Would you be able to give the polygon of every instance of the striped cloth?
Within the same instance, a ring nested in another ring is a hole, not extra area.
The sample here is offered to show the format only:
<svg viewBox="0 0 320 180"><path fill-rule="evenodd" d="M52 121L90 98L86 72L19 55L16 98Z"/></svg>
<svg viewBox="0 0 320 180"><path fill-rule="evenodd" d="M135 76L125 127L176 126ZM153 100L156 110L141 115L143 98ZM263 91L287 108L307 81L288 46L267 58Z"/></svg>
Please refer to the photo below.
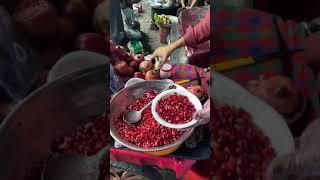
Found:
<svg viewBox="0 0 320 180"><path fill-rule="evenodd" d="M228 61L232 59L250 56L261 56L270 54L280 52L281 48L277 29L280 30L281 37L285 40L285 45L289 51L298 50L304 50L304 42L306 38L306 34L303 26L297 22L289 21L284 21L274 15L255 10L232 7L227 7L217 5L213 7L215 23L213 29L214 36L212 38L215 63ZM258 64L240 68L224 73L244 86L250 80L258 79L261 74L267 77L284 73L284 65L289 64L292 68L290 73L297 86L307 98L310 106L306 115L299 124L295 125L291 128L295 135L299 135L303 129L303 127L317 115L320 109L318 93L317 92L317 81L310 67L305 64L305 56L304 51L290 54L289 60L282 60L279 58L270 58L270 60L259 62Z"/></svg>

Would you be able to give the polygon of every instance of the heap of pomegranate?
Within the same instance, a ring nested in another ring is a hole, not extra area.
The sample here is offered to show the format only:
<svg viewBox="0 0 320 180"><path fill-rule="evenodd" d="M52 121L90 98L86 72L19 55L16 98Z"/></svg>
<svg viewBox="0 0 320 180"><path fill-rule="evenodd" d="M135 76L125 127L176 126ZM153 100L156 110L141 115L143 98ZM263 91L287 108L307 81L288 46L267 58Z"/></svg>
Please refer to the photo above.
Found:
<svg viewBox="0 0 320 180"><path fill-rule="evenodd" d="M115 122L115 126L117 131L122 138L126 141L141 147L147 148L164 146L169 145L173 143L183 135L184 131L182 130L168 128L163 126L157 122L153 116L151 111L151 107L148 107L142 114L141 120L134 125L135 126L130 125L126 122L120 116ZM159 92L155 90L151 90L146 93L142 97L138 99L132 104L127 107L128 110L138 110L142 109L145 105L157 96ZM172 109L167 112L183 112L183 109L180 108ZM160 107L161 111L164 111L165 106ZM184 119L178 119L176 122L184 121ZM187 115L185 116L191 116Z"/></svg>
<svg viewBox="0 0 320 180"><path fill-rule="evenodd" d="M2 3L10 13L13 22L16 26L16 30L28 39L32 46L39 62L43 67L44 72L49 71L51 68L63 55L76 50L87 50L105 55L109 55L109 37L108 33L109 27L109 7L108 9L109 0L33 0L6 0ZM43 77L38 84L43 84Z"/></svg>
<svg viewBox="0 0 320 180"><path fill-rule="evenodd" d="M70 134L56 138L52 143L51 150L51 157L59 156L62 154L74 153L79 154L90 156L95 154L104 147L108 145L109 141L109 116L107 111L105 114L98 116L93 117L89 117L87 121L80 125ZM46 166L47 161L49 160L45 160L41 162L34 162L30 169L27 169L25 175L24 180L40 180L42 171ZM100 166L100 175L99 180L104 180L108 175L109 156L107 155L103 157Z"/></svg>
<svg viewBox="0 0 320 180"><path fill-rule="evenodd" d="M266 168L271 161L276 155L268 137L264 136L263 132L253 123L251 115L243 109L227 105L220 105L212 103L212 108L213 114L213 123L211 123L211 139L212 155L211 174L214 180L236 180L240 179L245 180L263 179Z"/></svg>
<svg viewBox="0 0 320 180"><path fill-rule="evenodd" d="M159 100L158 104L156 108L156 111L159 115L162 118L166 121L170 123L177 124L182 124L190 122L193 118L193 116L196 111L195 107L194 106L189 100L187 96L181 95L175 93L175 94L170 95L167 97L160 100Z"/></svg>
<svg viewBox="0 0 320 180"><path fill-rule="evenodd" d="M149 60L145 60L143 54L138 54L134 55L130 53L123 47L114 43L114 42L110 41L110 50L111 62L114 67L115 71L126 81L131 78L135 77L147 80L154 80L159 79L159 72L155 70L154 71L155 65L155 63Z"/></svg>

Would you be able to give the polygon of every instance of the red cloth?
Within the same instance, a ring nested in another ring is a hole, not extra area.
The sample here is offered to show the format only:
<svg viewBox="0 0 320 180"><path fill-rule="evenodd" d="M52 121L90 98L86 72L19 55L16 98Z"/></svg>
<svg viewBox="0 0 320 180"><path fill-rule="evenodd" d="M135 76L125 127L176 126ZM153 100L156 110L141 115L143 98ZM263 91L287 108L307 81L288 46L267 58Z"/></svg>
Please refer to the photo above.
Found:
<svg viewBox="0 0 320 180"><path fill-rule="evenodd" d="M203 43L209 40L210 36L210 11L208 11L208 12L202 21L195 26L196 27L189 26L184 36L183 37L184 40L186 45L188 46L196 49L198 45L199 44Z"/></svg>
<svg viewBox="0 0 320 180"><path fill-rule="evenodd" d="M155 166L162 169L170 169L174 170L176 174L176 178L180 178L184 176L191 168L196 161L194 160L181 159L177 159L170 157L162 157L154 156L144 153L132 151L123 150L121 149L111 148L110 151L110 159L112 159L118 161L123 161L132 163L143 166L149 165L151 166Z"/></svg>

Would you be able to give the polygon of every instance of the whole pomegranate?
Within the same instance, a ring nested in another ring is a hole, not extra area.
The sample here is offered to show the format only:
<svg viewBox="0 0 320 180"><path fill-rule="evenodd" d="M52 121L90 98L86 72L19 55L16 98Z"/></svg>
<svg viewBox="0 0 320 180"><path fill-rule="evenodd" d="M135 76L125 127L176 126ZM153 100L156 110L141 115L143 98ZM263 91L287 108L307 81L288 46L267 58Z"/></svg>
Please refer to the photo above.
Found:
<svg viewBox="0 0 320 180"><path fill-rule="evenodd" d="M112 66L113 65L117 64L120 60L118 56L115 54L111 54L111 59L110 57L111 61Z"/></svg>
<svg viewBox="0 0 320 180"><path fill-rule="evenodd" d="M64 6L63 11L63 15L64 15L72 19L76 24L80 26L89 24L91 20L92 14L91 10L89 9L83 0L66 0Z"/></svg>
<svg viewBox="0 0 320 180"><path fill-rule="evenodd" d="M141 54L137 54L136 56L135 54L134 60L139 64L144 61L144 56Z"/></svg>
<svg viewBox="0 0 320 180"><path fill-rule="evenodd" d="M133 61L132 62L131 60L130 65L136 72L138 70L139 66L137 62Z"/></svg>
<svg viewBox="0 0 320 180"><path fill-rule="evenodd" d="M17 25L20 30L33 40L40 41L49 41L54 40L57 30L59 26L59 17L56 9L52 4L45 0L24 0L16 7L13 14L13 18Z"/></svg>
<svg viewBox="0 0 320 180"><path fill-rule="evenodd" d="M149 70L146 74L145 76L145 80L155 80L159 78L159 75L157 71L153 70Z"/></svg>
<svg viewBox="0 0 320 180"><path fill-rule="evenodd" d="M249 82L248 87L248 89L251 93L260 98L269 104L280 113L284 115L289 115L295 111L299 104L300 100L300 94L299 92L294 85L294 82L289 78L281 75L277 75L272 77L268 79L262 79L257 81L253 81Z"/></svg>
<svg viewBox="0 0 320 180"><path fill-rule="evenodd" d="M108 51L107 46L107 42L105 42L105 39L100 34L96 33L92 33L88 32L90 33L83 33L78 36L75 42L75 48L79 50L86 50L91 51L105 55L106 55Z"/></svg>
<svg viewBox="0 0 320 180"><path fill-rule="evenodd" d="M135 72L134 75L134 77L144 79L145 78L142 72Z"/></svg>
<svg viewBox="0 0 320 180"><path fill-rule="evenodd" d="M129 67L127 63L123 61L119 61L119 62L115 64L115 69L119 74L120 75L124 76L129 75L128 68L129 70Z"/></svg>
<svg viewBox="0 0 320 180"><path fill-rule="evenodd" d="M150 70L152 69L153 65L151 61L142 61L144 62L140 63L139 68L140 71L144 73L142 74L145 74Z"/></svg>
<svg viewBox="0 0 320 180"><path fill-rule="evenodd" d="M192 85L188 87L187 90L195 95L199 98L203 97L204 93L204 92L201 86L197 85Z"/></svg>

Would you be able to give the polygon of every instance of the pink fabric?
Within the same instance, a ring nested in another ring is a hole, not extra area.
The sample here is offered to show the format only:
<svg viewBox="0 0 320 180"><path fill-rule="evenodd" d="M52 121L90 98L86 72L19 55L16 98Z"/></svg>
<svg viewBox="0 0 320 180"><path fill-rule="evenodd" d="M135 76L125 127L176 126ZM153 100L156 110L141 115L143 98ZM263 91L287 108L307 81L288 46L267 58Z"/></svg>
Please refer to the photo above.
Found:
<svg viewBox="0 0 320 180"><path fill-rule="evenodd" d="M195 27L189 26L183 38L185 42L186 46L191 47L196 49L198 45L207 41L210 39L210 11L208 11L208 12L204 18L204 19L199 22Z"/></svg>
<svg viewBox="0 0 320 180"><path fill-rule="evenodd" d="M306 37L305 44L305 49L306 61L309 62L319 62L320 58L319 46L318 45L320 41L320 32L319 32L311 34L307 39Z"/></svg>
<svg viewBox="0 0 320 180"><path fill-rule="evenodd" d="M162 157L154 156L144 153L132 151L123 150L121 149L111 148L110 151L110 159L112 159L118 161L122 161L142 166L155 166L161 169L170 169L174 170L176 174L176 178L180 178L184 176L191 168L196 161L194 160L180 159L182 160L171 157Z"/></svg>

